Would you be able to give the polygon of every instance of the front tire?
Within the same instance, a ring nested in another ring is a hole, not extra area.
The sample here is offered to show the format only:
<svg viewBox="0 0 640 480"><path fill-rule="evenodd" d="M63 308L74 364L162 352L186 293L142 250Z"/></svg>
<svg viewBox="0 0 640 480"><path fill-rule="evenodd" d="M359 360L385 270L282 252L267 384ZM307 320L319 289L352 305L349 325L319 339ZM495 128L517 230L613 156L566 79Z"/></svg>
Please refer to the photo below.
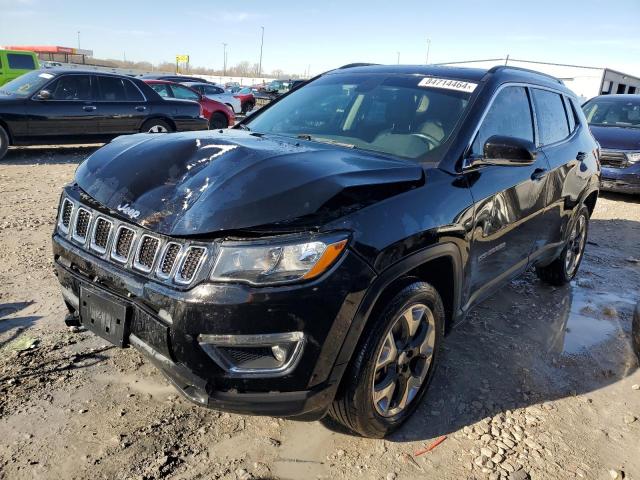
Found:
<svg viewBox="0 0 640 480"><path fill-rule="evenodd" d="M0 124L0 161L5 156L8 150L9 144L9 137L7 132Z"/></svg>
<svg viewBox="0 0 640 480"><path fill-rule="evenodd" d="M223 129L228 128L229 124L227 117L223 113L219 112L215 112L211 117L209 123L209 128L213 130L214 129Z"/></svg>
<svg viewBox="0 0 640 480"><path fill-rule="evenodd" d="M576 275L584 255L584 250L586 245L588 232L589 212L588 208L582 204L571 227L566 244L560 255L552 262L548 265L543 267L536 267L536 272L539 278L546 283L556 286L560 286L566 284L572 280Z"/></svg>
<svg viewBox="0 0 640 480"><path fill-rule="evenodd" d="M168 133L174 131L171 127L166 121L159 119L152 119L145 121L141 127L140 131L143 133Z"/></svg>
<svg viewBox="0 0 640 480"><path fill-rule="evenodd" d="M427 283L417 282L406 287L393 297L386 307L374 315L361 337L361 341L345 374L340 390L329 411L331 417L350 430L365 437L382 438L400 427L415 410L426 391L434 373L444 329L445 314L441 298L436 289Z"/></svg>

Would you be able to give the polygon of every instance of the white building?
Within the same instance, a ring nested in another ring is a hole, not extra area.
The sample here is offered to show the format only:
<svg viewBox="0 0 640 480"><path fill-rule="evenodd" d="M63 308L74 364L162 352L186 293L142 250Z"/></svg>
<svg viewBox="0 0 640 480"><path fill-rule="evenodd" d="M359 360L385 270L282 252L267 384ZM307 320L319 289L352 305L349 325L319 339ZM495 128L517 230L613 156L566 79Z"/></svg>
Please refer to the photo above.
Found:
<svg viewBox="0 0 640 480"><path fill-rule="evenodd" d="M476 60L444 63L440 65L482 68L490 68L496 65L507 65L534 70L551 75L561 80L584 101L601 94L640 93L640 78L632 75L627 74L606 68L571 65L513 59L508 57L500 59Z"/></svg>

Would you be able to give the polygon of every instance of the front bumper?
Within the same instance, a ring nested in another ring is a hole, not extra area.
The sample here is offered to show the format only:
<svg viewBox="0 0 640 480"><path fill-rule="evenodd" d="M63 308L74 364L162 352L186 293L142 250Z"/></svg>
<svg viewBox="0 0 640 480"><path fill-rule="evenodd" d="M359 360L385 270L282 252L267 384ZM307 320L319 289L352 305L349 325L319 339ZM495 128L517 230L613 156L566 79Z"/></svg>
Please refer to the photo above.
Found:
<svg viewBox="0 0 640 480"><path fill-rule="evenodd" d="M85 251L54 233L53 246L56 272L67 304L72 311L78 309L81 285L117 296L131 311L129 343L151 360L187 398L201 405L230 412L314 419L323 416L335 395L337 380L332 374L338 354L362 298L374 276L372 270L355 254L347 252L329 272L316 280L303 284L273 287L254 287L238 284L201 283L188 290L173 288L120 268ZM237 375L223 369L197 342L201 335L253 335L276 334L295 331L303 332L305 337L304 348L294 368L280 376Z"/></svg>
<svg viewBox="0 0 640 480"><path fill-rule="evenodd" d="M622 193L635 194L640 194L640 164L625 168L618 168L602 167L600 188L603 190Z"/></svg>

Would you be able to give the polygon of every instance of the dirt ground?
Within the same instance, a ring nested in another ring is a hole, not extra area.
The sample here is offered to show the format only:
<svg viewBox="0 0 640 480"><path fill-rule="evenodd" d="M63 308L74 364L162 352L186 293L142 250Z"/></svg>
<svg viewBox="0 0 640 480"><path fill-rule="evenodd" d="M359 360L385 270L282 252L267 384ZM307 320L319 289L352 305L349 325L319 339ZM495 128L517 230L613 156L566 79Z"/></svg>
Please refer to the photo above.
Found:
<svg viewBox="0 0 640 480"><path fill-rule="evenodd" d="M578 278L564 289L543 286L531 272L515 281L475 309L466 321L447 338L442 361L429 393L407 425L387 440L366 440L336 431L319 422L305 423L269 418L234 415L200 408L181 398L165 379L133 349L119 350L87 332L73 333L63 325L65 310L53 272L50 239L61 187L72 179L76 165L94 149L80 148L12 150L0 164L0 479L246 479L352 478L397 480L415 478L470 479L573 479L640 478L640 371L630 344L632 307L640 298L640 199L607 194L600 199L590 224L589 244ZM444 434L448 438L430 453L415 457L414 452Z"/></svg>

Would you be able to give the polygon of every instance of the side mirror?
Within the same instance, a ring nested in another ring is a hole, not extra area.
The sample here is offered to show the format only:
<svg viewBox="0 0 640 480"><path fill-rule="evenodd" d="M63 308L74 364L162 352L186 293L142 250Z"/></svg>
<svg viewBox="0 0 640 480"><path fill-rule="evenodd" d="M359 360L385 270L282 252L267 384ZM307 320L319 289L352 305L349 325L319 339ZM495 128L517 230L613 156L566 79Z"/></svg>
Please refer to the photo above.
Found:
<svg viewBox="0 0 640 480"><path fill-rule="evenodd" d="M38 99L43 100L48 100L51 98L51 94L50 91L46 90L42 90L38 93L37 97Z"/></svg>
<svg viewBox="0 0 640 480"><path fill-rule="evenodd" d="M489 138L485 143L483 147L483 157L472 158L469 166L486 165L515 166L525 166L532 165L535 161L537 153L535 150L535 146L531 141L513 137L496 135Z"/></svg>

